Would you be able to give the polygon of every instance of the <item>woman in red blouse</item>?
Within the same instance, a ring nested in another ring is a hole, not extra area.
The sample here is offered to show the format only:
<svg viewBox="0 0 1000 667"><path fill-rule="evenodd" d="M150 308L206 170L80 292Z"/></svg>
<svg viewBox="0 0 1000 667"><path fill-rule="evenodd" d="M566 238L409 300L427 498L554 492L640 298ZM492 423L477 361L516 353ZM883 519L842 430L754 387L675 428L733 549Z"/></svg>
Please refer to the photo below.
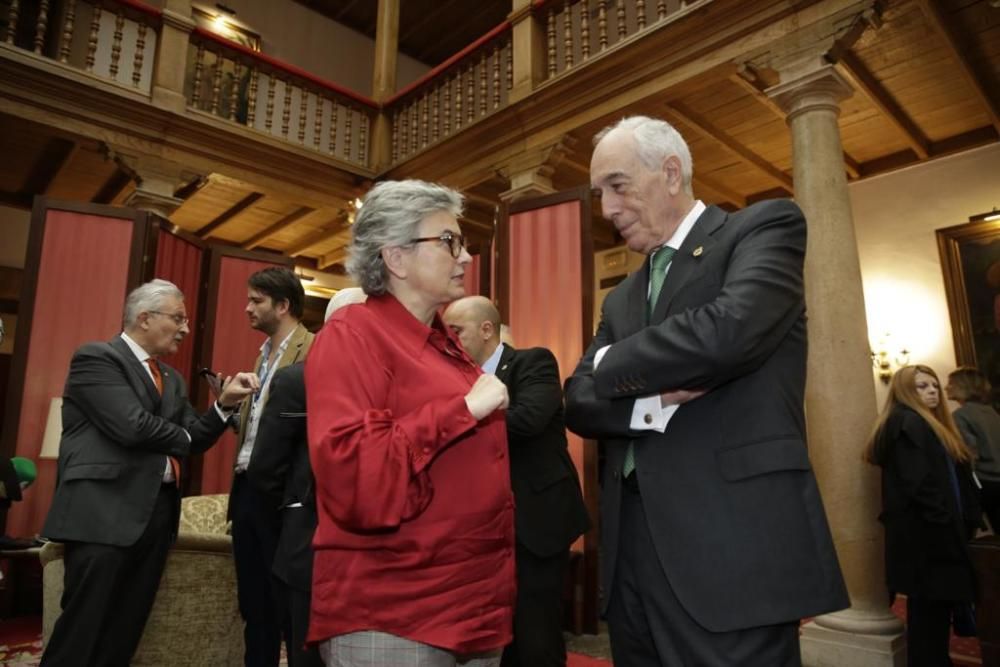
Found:
<svg viewBox="0 0 1000 667"><path fill-rule="evenodd" d="M377 184L367 195L354 223L348 270L368 296L367 302L339 309L318 334L306 362L309 448L315 477L319 522L314 539L315 559L309 640L318 642L327 667L408 665L434 667L460 664L481 667L498 666L501 648L510 641L514 595L513 516L504 414L508 399L504 385L492 375L483 375L436 313L440 307L464 295L463 276L470 261L457 220L463 206L460 194L441 186L413 180Z"/></svg>

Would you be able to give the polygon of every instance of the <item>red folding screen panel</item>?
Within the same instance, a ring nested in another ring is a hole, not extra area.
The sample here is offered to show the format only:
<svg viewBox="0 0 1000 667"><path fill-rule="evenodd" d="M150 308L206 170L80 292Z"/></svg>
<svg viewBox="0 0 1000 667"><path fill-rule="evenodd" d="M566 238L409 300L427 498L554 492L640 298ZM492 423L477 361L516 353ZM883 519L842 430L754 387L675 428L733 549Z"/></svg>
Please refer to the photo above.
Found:
<svg viewBox="0 0 1000 667"><path fill-rule="evenodd" d="M156 259L154 277L167 280L177 285L185 296L185 309L191 321L189 325L191 332L184 340L175 354L163 358L164 362L174 367L184 378L192 395L198 390L198 379L194 374L195 351L200 337L197 333L204 330L203 323L198 321L203 267L205 252L204 245L197 240L171 233L160 227L156 242Z"/></svg>

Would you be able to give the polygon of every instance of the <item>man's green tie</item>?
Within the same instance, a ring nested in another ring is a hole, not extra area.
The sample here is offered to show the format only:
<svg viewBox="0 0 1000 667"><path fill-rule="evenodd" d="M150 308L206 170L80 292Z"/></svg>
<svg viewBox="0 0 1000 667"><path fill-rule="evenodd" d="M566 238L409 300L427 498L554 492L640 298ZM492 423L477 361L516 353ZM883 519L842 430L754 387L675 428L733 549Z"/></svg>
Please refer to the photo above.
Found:
<svg viewBox="0 0 1000 667"><path fill-rule="evenodd" d="M649 290L647 301L647 321L650 320L664 282L666 270L677 250L668 246L663 246L655 252L651 259ZM634 444L630 443L627 447L623 463L622 470L624 477L630 476L635 470Z"/></svg>

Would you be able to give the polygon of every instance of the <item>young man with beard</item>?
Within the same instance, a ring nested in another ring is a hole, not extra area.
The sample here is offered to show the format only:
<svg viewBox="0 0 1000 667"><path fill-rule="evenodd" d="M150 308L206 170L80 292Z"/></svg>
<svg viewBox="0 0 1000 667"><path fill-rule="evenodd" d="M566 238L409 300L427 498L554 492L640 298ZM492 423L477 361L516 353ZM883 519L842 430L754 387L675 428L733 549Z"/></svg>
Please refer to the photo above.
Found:
<svg viewBox="0 0 1000 667"><path fill-rule="evenodd" d="M265 445L256 441L261 414L268 400L271 381L277 370L304 360L314 336L301 324L305 297L300 281L291 269L284 267L270 267L252 274L248 281L248 298L246 310L251 327L267 336L254 367L260 379L260 389L244 401L241 410L237 453L229 505L240 612L245 622L245 666L275 667L279 661L282 635L289 639L289 619L283 617L275 598L271 571L280 531L279 511L268 497L248 482L246 473L254 447Z"/></svg>

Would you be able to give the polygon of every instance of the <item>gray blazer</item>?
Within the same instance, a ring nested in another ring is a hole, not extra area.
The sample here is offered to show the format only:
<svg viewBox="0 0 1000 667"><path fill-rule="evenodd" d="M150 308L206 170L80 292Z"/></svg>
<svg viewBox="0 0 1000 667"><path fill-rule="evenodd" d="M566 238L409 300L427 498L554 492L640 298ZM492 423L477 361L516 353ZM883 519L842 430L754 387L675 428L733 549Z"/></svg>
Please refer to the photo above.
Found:
<svg viewBox="0 0 1000 667"><path fill-rule="evenodd" d="M618 543L622 462L628 442L634 442L637 478L655 547L654 553L683 607L704 627L714 633L787 622L844 608L849 602L807 451L803 404L806 368L806 322L802 272L806 243L806 224L800 209L789 200L761 202L734 214L712 206L701 215L675 256L650 323L645 322L649 261L607 295L598 332L567 385L567 427L585 437L601 439L607 452L601 508L603 590L612 591ZM664 432L629 430L634 398L674 389L703 389L709 393L679 407ZM598 348L612 344L595 372L592 364Z"/></svg>
<svg viewBox="0 0 1000 667"><path fill-rule="evenodd" d="M160 363L164 389L161 397L148 373L120 336L108 343L88 343L79 348L72 359L64 392L63 425L54 498L41 534L55 541L78 541L129 547L139 539L149 521L162 483L166 455L182 458L209 449L226 427L214 408L199 417L188 400L185 382L175 369ZM174 533L179 515L179 506L175 508Z"/></svg>

